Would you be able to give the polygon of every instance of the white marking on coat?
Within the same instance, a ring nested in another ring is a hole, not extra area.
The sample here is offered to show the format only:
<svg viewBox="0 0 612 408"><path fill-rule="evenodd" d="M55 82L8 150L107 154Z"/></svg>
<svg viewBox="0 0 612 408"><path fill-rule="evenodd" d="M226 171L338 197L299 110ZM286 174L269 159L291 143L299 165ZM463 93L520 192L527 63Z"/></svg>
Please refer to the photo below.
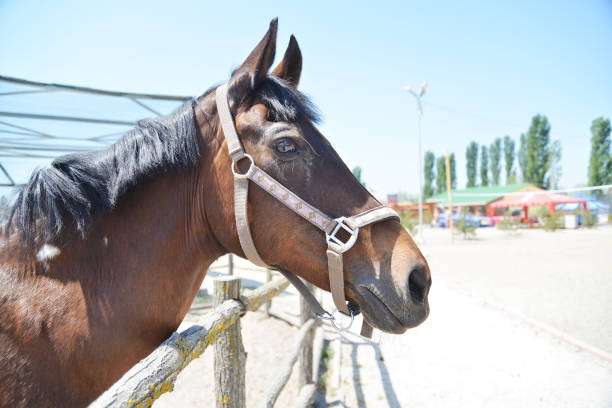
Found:
<svg viewBox="0 0 612 408"><path fill-rule="evenodd" d="M39 261L42 262L46 261L55 257L61 253L60 249L55 246L48 244L44 244L38 252L36 256Z"/></svg>

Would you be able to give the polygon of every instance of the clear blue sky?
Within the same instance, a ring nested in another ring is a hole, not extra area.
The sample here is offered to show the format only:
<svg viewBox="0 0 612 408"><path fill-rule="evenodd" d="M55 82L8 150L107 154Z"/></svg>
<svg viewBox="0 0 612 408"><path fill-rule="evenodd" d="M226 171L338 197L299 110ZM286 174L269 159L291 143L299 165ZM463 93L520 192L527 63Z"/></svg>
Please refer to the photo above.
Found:
<svg viewBox="0 0 612 408"><path fill-rule="evenodd" d="M457 154L459 185L465 186L465 147L472 140L487 144L507 134L517 139L528 128L531 117L538 112L547 115L552 125L552 139L561 139L563 149L561 185L569 187L586 181L591 121L600 116L612 117L612 5L611 1L415 2L317 2L89 1L0 1L0 74L30 79L128 91L195 95L228 77L230 70L238 65L264 34L271 17L279 16L278 59L282 56L290 34L295 33L305 58L301 89L311 96L323 114L322 130L350 167L361 165L366 183L379 195L395 191L417 192L416 122L414 100L402 90L404 85L419 86L425 79L429 84L423 121L423 149L439 155L446 149Z"/></svg>

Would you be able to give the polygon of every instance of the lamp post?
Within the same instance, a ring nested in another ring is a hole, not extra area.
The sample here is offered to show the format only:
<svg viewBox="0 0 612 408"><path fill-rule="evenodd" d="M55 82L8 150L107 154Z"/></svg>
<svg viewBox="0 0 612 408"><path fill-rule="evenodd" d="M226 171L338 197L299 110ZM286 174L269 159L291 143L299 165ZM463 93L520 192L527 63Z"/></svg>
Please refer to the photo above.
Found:
<svg viewBox="0 0 612 408"><path fill-rule="evenodd" d="M419 223L418 240L419 244L424 244L423 233L423 195L422 180L423 178L421 138L421 126L422 108L421 99L425 93L427 88L427 83L423 82L418 92L416 92L407 85L403 89L415 97L417 106L418 141L418 166L419 198Z"/></svg>

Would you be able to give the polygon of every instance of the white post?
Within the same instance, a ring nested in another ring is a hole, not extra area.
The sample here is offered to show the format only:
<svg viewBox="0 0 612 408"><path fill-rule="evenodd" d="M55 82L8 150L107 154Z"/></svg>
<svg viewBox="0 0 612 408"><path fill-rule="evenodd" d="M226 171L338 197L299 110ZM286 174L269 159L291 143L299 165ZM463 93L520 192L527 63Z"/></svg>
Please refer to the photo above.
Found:
<svg viewBox="0 0 612 408"><path fill-rule="evenodd" d="M422 153L421 138L421 126L422 108L421 99L427 88L427 84L425 81L421 86L421 87L418 93L413 90L409 87L405 85L404 89L415 97L417 105L418 142L418 175L419 195L418 193L419 201L419 220L418 241L421 246L424 242L423 231L423 186L422 188L423 180Z"/></svg>
<svg viewBox="0 0 612 408"><path fill-rule="evenodd" d="M421 119L422 113L420 101L420 98L417 98L419 107L418 110L418 161L419 173L418 171L419 191L419 231L418 235L419 239L419 244L424 244L423 231L423 186L422 188L423 180L422 153L421 132Z"/></svg>
<svg viewBox="0 0 612 408"><path fill-rule="evenodd" d="M230 275L230 276L234 275L234 268L233 255L234 254L230 253L228 255L228 275Z"/></svg>

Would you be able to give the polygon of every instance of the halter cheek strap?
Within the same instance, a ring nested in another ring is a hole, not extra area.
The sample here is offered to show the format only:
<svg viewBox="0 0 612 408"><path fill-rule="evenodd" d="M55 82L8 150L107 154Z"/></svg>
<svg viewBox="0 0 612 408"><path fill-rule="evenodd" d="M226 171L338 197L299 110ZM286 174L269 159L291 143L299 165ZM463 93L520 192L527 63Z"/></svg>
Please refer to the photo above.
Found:
<svg viewBox="0 0 612 408"><path fill-rule="evenodd" d="M255 164L252 157L245 152L237 134L227 98L227 83L218 87L216 91L216 103L221 124L232 160L231 170L234 176L234 201L236 225L240 244L247 258L258 266L279 270L296 288L304 297L313 311L320 317L327 315L333 319L332 315L323 309L301 280L294 274L281 268L268 266L260 257L253 241L249 225L247 211L249 180L256 184L290 209L324 232L328 247L326 252L332 298L339 311L352 317L358 312L353 305L346 304L343 268L343 253L351 249L357 240L360 228L391 218L400 218L391 208L382 206L348 217L332 218L299 197ZM249 160L249 169L244 173L238 173L237 163L242 160ZM361 334L366 337L371 337L372 328L364 319ZM340 238L338 234L350 237L347 239Z"/></svg>

